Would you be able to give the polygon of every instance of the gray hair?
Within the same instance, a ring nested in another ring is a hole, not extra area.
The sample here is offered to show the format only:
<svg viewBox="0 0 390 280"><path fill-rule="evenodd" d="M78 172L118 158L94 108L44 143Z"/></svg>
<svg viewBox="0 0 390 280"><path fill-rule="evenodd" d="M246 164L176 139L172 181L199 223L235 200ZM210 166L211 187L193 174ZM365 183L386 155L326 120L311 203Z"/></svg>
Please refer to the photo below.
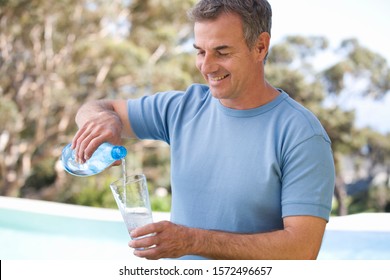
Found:
<svg viewBox="0 0 390 280"><path fill-rule="evenodd" d="M250 49L254 46L260 34L267 31L271 36L272 14L272 10L270 5L267 0L200 0L188 13L188 18L194 22L200 22L206 20L217 18L221 13L234 13L239 15L242 19L244 36L246 43Z"/></svg>

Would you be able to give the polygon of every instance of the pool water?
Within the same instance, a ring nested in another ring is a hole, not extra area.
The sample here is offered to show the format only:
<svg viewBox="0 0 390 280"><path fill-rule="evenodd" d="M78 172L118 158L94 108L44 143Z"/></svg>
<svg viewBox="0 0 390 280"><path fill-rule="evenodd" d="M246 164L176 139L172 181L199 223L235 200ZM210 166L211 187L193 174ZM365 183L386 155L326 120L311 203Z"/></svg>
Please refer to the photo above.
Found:
<svg viewBox="0 0 390 280"><path fill-rule="evenodd" d="M321 249L318 259L337 260L390 260L390 232L370 231L356 231L334 230L326 230Z"/></svg>
<svg viewBox="0 0 390 280"><path fill-rule="evenodd" d="M63 217L46 214L4 209L0 209L0 259L67 259L71 260L78 259L119 259L134 258L131 250L127 245L129 238L124 224L120 221L111 221L84 219L69 217Z"/></svg>
<svg viewBox="0 0 390 280"><path fill-rule="evenodd" d="M125 225L118 210L58 204L57 203L0 197L0 259L10 260L14 259L21 260L102 260L125 259L137 259L127 244L130 239ZM363 214L332 218L327 227L318 259L327 260L353 260L357 259L364 260L390 260L390 214ZM154 221L169 219L169 213L153 213Z"/></svg>

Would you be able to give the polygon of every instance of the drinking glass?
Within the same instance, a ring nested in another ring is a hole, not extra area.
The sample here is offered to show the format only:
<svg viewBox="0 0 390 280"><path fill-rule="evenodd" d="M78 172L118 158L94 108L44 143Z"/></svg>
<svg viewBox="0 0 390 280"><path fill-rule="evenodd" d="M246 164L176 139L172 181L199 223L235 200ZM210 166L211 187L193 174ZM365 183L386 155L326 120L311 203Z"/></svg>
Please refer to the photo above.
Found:
<svg viewBox="0 0 390 280"><path fill-rule="evenodd" d="M116 202L121 213L129 233L136 228L153 222L146 178L144 174L134 174L136 175L131 175L118 180L110 184L110 187Z"/></svg>

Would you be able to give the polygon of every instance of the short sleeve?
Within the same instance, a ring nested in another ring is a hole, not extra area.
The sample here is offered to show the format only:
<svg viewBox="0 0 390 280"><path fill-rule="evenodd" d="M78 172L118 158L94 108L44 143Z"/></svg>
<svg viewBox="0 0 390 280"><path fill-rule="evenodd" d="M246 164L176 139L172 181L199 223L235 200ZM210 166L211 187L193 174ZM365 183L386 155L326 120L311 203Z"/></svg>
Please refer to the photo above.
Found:
<svg viewBox="0 0 390 280"><path fill-rule="evenodd" d="M131 126L136 136L140 139L150 139L163 141L169 144L170 142L170 123L183 94L182 92L163 92L150 96L145 96L138 99L131 99L127 101L128 109L128 115Z"/></svg>
<svg viewBox="0 0 390 280"><path fill-rule="evenodd" d="M293 148L285 157L283 161L281 202L282 204L282 217L288 216L305 215L318 216L328 221L330 216L335 180L335 174L334 163L330 144L322 135L316 135L304 141Z"/></svg>

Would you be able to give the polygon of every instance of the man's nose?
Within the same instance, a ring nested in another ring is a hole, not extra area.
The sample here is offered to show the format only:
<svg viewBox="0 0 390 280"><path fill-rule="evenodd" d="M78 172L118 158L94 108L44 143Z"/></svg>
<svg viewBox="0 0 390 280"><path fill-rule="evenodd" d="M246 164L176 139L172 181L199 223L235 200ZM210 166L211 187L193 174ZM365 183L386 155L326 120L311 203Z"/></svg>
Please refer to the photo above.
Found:
<svg viewBox="0 0 390 280"><path fill-rule="evenodd" d="M206 54L203 59L202 63L201 64L201 70L203 74L208 74L216 72L218 69L218 65L215 59L212 55L208 54Z"/></svg>

